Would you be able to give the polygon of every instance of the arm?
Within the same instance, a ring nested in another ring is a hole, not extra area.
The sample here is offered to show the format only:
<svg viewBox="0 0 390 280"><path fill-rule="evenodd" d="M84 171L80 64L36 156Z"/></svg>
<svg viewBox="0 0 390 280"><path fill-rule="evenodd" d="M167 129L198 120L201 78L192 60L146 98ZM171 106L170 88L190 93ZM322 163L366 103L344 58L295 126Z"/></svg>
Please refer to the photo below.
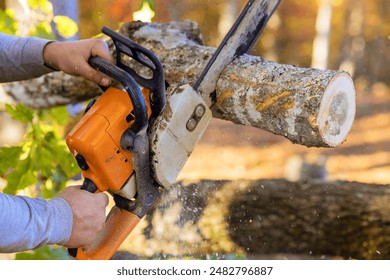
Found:
<svg viewBox="0 0 390 280"><path fill-rule="evenodd" d="M72 186L67 188L56 198L50 200L46 200L39 198L30 198L22 196L13 196L0 193L0 253L14 252L23 251L36 248L48 244L57 244L72 247L88 246L94 239L96 235L103 227L105 220L105 208L108 203L108 198L106 194L102 193L92 194L80 189L80 186Z"/></svg>
<svg viewBox="0 0 390 280"><path fill-rule="evenodd" d="M93 68L88 63L89 57L94 56L100 57L110 62L113 62L107 44L103 41L99 39L93 39L65 42L50 41L33 37L23 38L2 34L0 32L0 82L8 82L29 79L38 77L44 74L59 70L71 75L82 76L97 83L107 86L111 83L111 79Z"/></svg>
<svg viewBox="0 0 390 280"><path fill-rule="evenodd" d="M55 71L45 66L44 63L42 51L47 43L51 41L35 38L21 38L0 33L0 82L7 82L35 78L47 73Z"/></svg>
<svg viewBox="0 0 390 280"><path fill-rule="evenodd" d="M72 228L72 210L66 201L61 198L57 198L47 201L43 199L34 199L22 196L12 196L0 193L0 253L23 251L33 249L48 244L63 244L69 240Z"/></svg>

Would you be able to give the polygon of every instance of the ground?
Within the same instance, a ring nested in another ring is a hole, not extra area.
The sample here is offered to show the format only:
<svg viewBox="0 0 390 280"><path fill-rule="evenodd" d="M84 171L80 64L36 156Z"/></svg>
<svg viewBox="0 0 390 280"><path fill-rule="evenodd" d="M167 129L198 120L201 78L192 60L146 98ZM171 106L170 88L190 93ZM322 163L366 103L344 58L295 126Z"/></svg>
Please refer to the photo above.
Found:
<svg viewBox="0 0 390 280"><path fill-rule="evenodd" d="M229 122L214 119L200 142L195 149L182 172L179 179L228 179L232 180L244 178L249 179L296 177L302 158L306 163L326 159L325 167L327 171L329 179L336 179L369 183L390 184L390 88L378 82L368 91L365 84L357 80L356 84L357 92L357 112L354 124L345 142L337 148L309 148L291 143L288 139L255 128L236 125Z"/></svg>

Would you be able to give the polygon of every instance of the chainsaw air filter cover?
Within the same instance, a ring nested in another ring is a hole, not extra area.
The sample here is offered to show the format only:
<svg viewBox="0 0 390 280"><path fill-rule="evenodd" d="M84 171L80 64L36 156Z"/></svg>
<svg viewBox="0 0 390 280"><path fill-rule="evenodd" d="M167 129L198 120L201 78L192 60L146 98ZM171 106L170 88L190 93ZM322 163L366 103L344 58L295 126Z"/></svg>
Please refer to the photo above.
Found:
<svg viewBox="0 0 390 280"><path fill-rule="evenodd" d="M75 157L82 171L83 177L93 182L100 191L107 191L118 192L127 182L133 172L131 152L121 148L120 141L122 134L134 121L132 114L132 104L127 93L111 86L88 110L76 126L70 132L66 138L66 142L71 152ZM150 116L151 110L149 104L149 90L143 89L143 93L148 109L148 115ZM136 191L134 187L126 197L135 195Z"/></svg>

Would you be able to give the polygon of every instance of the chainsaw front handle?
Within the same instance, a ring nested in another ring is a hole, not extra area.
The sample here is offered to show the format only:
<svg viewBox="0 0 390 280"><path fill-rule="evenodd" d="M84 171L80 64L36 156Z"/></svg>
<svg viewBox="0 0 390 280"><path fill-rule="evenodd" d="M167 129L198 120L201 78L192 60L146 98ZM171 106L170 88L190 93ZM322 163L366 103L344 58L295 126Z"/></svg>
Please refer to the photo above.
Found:
<svg viewBox="0 0 390 280"><path fill-rule="evenodd" d="M116 65L131 75L136 81L140 85L149 89L152 93L151 100L152 110L152 114L151 118L153 119L160 114L165 105L166 101L165 91L166 89L166 83L163 66L157 56L150 50L134 42L130 39L105 26L104 26L101 32L112 38L116 51ZM140 74L128 65L129 57L149 69L151 73L150 77Z"/></svg>

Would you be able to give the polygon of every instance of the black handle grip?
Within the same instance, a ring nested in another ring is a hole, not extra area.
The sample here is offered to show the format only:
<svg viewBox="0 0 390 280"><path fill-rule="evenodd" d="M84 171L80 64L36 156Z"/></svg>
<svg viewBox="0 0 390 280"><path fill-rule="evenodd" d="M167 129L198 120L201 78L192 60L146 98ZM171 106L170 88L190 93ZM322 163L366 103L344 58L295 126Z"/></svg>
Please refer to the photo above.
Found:
<svg viewBox="0 0 390 280"><path fill-rule="evenodd" d="M105 26L101 29L103 33L111 37L116 48L116 65L128 73L141 85L149 89L154 95L152 98L152 118L159 114L165 106L166 98L165 94L166 84L163 67L159 59L153 52L142 46L134 42L130 39L120 34ZM127 65L123 59L123 54L127 55L139 63L147 67L152 73L152 77L148 78L141 75Z"/></svg>
<svg viewBox="0 0 390 280"><path fill-rule="evenodd" d="M128 94L130 98L133 105L135 119L134 123L131 128L131 130L135 135L140 131L148 126L148 122L147 109L142 93L137 83L131 75L124 70L115 65L108 62L98 57L91 57L89 60L89 64L97 70L116 80L121 83L124 88Z"/></svg>

